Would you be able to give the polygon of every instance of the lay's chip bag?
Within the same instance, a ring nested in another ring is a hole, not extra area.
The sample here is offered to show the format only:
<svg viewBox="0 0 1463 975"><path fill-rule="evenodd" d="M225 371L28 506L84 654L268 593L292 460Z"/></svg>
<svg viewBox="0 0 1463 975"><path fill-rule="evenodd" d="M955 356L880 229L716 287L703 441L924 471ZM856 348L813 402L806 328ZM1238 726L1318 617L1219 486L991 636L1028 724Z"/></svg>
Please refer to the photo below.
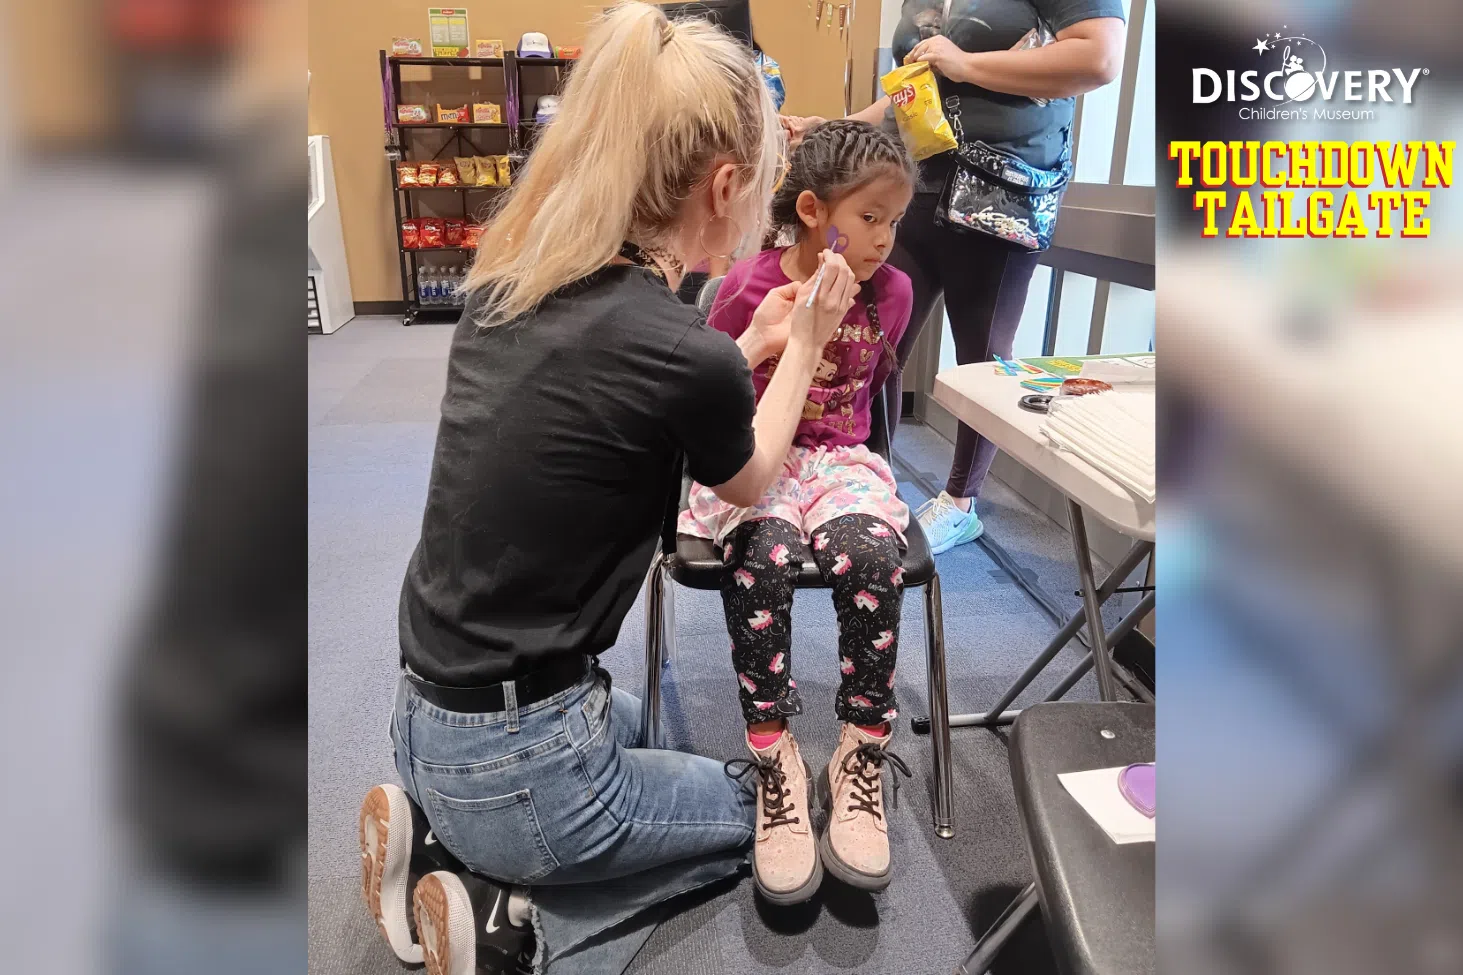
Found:
<svg viewBox="0 0 1463 975"><path fill-rule="evenodd" d="M880 79L881 87L890 97L894 115L904 142L916 161L957 148L958 143L942 110L936 79L930 65L925 62L915 62L894 68Z"/></svg>

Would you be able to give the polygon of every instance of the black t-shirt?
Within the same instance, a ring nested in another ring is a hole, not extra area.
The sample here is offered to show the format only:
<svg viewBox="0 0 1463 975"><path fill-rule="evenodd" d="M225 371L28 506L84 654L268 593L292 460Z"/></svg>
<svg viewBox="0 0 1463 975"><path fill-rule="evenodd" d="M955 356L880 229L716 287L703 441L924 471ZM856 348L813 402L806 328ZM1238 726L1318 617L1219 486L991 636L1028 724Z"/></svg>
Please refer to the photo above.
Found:
<svg viewBox="0 0 1463 975"><path fill-rule="evenodd" d="M1121 0L952 0L948 23L943 23L944 0L905 0L892 42L892 56L898 65L921 39L921 29L942 33L967 53L1009 50L1037 25L1039 15L1054 34L1086 19L1125 16ZM1042 106L1026 96L994 92L972 84L954 83L942 77L939 81L941 97L959 96L961 122L966 140L981 140L1013 152L1036 168L1053 169L1059 165L1067 129L1072 124L1074 98L1055 99ZM920 191L939 191L951 164L951 156L945 152L920 163Z"/></svg>
<svg viewBox="0 0 1463 975"><path fill-rule="evenodd" d="M722 484L737 474L753 455L755 401L750 369L733 340L708 326L699 311L678 301L661 280L639 267L614 266L559 291L528 316L489 329L477 326L472 303L455 331L420 543L409 561L398 622L404 660L420 676L450 686L479 686L513 679L562 654L596 654L612 645L643 581L673 497L680 487L678 459L684 454L691 475L703 484Z"/></svg>

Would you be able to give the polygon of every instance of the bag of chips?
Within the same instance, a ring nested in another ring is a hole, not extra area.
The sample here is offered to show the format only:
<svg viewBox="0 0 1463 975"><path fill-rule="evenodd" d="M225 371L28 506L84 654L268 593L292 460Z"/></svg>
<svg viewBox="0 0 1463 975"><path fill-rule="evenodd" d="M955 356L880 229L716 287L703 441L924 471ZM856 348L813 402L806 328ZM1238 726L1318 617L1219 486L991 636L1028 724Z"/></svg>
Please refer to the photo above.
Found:
<svg viewBox="0 0 1463 975"><path fill-rule="evenodd" d="M444 237L445 245L451 247L463 246L463 242L465 234L465 220L458 218L448 218L445 220Z"/></svg>
<svg viewBox="0 0 1463 975"><path fill-rule="evenodd" d="M444 246L445 224L443 218L418 218L419 230L419 247L424 249L429 248L439 248Z"/></svg>
<svg viewBox="0 0 1463 975"><path fill-rule="evenodd" d="M485 228L482 224L474 223L468 223L464 229L463 246L476 249L479 245L480 239Z"/></svg>
<svg viewBox="0 0 1463 975"><path fill-rule="evenodd" d="M427 187L437 186L440 169L440 164L433 162L422 162L418 168L418 182L420 186Z"/></svg>
<svg viewBox="0 0 1463 975"><path fill-rule="evenodd" d="M401 225L402 245L405 250L420 249L420 238L418 222L416 219L403 219Z"/></svg>
<svg viewBox="0 0 1463 975"><path fill-rule="evenodd" d="M481 156L474 156L474 161L477 171L476 186L488 186L497 185L497 166L493 157Z"/></svg>
<svg viewBox="0 0 1463 975"><path fill-rule="evenodd" d="M506 186L510 185L511 179L509 157L505 155L496 156L497 176L497 181L499 186Z"/></svg>
<svg viewBox="0 0 1463 975"><path fill-rule="evenodd" d="M454 163L442 163L440 169L437 182L437 186L455 186L459 185L459 174Z"/></svg>
<svg viewBox="0 0 1463 975"><path fill-rule="evenodd" d="M418 178L418 166L416 162L397 162L398 187L415 187L419 185Z"/></svg>
<svg viewBox="0 0 1463 975"><path fill-rule="evenodd" d="M459 179L462 185L467 186L475 185L477 180L477 167L473 157L453 157Z"/></svg>
<svg viewBox="0 0 1463 975"><path fill-rule="evenodd" d="M880 78L881 87L890 96L894 115L904 142L916 161L957 148L958 143L942 109L935 74L927 62L915 62L897 67Z"/></svg>

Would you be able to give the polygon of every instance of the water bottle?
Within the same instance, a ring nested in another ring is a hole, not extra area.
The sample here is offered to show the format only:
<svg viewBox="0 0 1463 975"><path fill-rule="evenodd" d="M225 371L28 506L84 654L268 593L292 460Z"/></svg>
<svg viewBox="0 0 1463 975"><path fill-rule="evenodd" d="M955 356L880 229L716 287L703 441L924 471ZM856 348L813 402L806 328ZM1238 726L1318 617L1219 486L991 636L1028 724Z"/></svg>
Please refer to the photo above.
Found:
<svg viewBox="0 0 1463 975"><path fill-rule="evenodd" d="M435 271L431 266L421 268L419 272L419 300L422 305L433 305L437 303L437 292L438 286Z"/></svg>

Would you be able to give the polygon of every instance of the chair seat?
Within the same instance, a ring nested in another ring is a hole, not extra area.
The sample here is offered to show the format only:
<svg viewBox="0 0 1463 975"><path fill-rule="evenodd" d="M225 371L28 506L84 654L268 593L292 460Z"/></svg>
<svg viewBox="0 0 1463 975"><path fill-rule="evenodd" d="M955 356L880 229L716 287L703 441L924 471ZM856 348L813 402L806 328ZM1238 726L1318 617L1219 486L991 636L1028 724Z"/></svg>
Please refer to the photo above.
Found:
<svg viewBox="0 0 1463 975"><path fill-rule="evenodd" d="M677 535L676 553L669 561L671 574L676 583L693 589L719 590L723 576L723 564L710 540L686 535ZM917 521L912 518L905 534L908 546L903 555L904 583L907 588L927 585L935 573L935 563L928 543ZM827 588L808 547L802 545L797 553L799 567L795 580L795 588Z"/></svg>
<svg viewBox="0 0 1463 975"><path fill-rule="evenodd" d="M1155 971L1154 909L1155 843L1114 844L1058 781L1058 774L1155 760L1155 708L1141 703L1040 703L1021 712L1011 732L1009 751L1015 796L1024 826L1048 935L1061 971L1070 975L1142 975ZM1112 739L1102 736L1103 729L1114 733Z"/></svg>

